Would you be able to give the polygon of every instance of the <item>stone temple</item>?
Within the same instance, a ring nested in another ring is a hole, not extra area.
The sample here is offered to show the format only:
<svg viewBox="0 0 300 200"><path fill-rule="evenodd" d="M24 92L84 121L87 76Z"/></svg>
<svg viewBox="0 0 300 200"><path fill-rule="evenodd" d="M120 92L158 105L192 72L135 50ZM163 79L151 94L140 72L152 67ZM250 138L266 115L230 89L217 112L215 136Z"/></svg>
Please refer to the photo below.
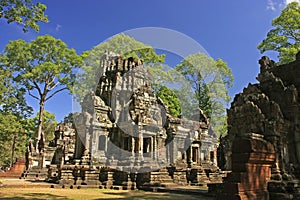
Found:
<svg viewBox="0 0 300 200"><path fill-rule="evenodd" d="M168 187L178 185L203 185L209 183L221 183L223 175L217 166L217 148L218 138L210 129L209 119L200 112L195 114L192 120L172 117L169 113L168 108L161 99L156 96L151 89L151 78L143 66L142 60L126 59L112 53L106 53L100 60L99 82L94 92L86 95L83 101L81 113L76 115L74 119L74 125L68 124L60 124L55 131L55 138L50 145L45 147L43 155L30 151L28 155L28 170L23 174L23 178L36 177L45 177L48 181L68 185L98 185L109 188L113 186L119 186L129 189L158 186Z"/></svg>
<svg viewBox="0 0 300 200"><path fill-rule="evenodd" d="M258 83L254 84L250 84L244 89L242 93L236 95L228 112L228 134L219 145L223 147L227 161L224 165L232 171L224 181L220 188L222 192L217 195L218 199L236 199L255 200L300 199L300 126L300 103L299 99L300 91L300 51L296 56L296 60L290 63L278 66L271 60L267 57L263 56L259 61L260 67L260 72L257 77Z"/></svg>
<svg viewBox="0 0 300 200"><path fill-rule="evenodd" d="M228 199L233 200L296 200L300 199L300 80L300 51L294 62L277 66L272 60L264 56L259 60L260 72L257 77L258 83L248 85L241 93L236 95L230 107L227 111L228 119L228 134L220 139L220 143L217 148L217 138L209 132L209 121L203 114L188 120L171 117L164 103L151 92L148 74L143 72L141 62L106 54L101 61L102 74L96 92L86 97L82 112L77 118L77 124L76 128L66 125L60 125L55 132L55 137L50 146L46 146L43 152L28 151L26 161L28 170L23 174L23 178L38 177L44 177L49 181L72 185L93 184L103 188L120 187L127 189L159 187L168 187L182 185L208 185L208 193L220 200ZM216 166L216 157L218 165L220 169Z"/></svg>

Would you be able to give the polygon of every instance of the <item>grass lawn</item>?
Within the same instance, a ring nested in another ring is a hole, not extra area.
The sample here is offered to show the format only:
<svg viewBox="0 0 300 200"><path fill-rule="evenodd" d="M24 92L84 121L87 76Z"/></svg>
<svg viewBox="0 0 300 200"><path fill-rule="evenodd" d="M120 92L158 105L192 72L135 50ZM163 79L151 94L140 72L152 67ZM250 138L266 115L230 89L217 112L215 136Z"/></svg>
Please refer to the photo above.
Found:
<svg viewBox="0 0 300 200"><path fill-rule="evenodd" d="M179 200L186 200L184 199L194 200L198 199L203 200L210 200L211 198L201 196L193 195L174 194L168 193L158 193L139 191L112 190L96 189L71 189L37 188L0 188L0 199L33 199L37 200L44 199L76 199L80 200L87 199L115 199L138 200L166 199Z"/></svg>
<svg viewBox="0 0 300 200"><path fill-rule="evenodd" d="M19 199L22 200L31 199L36 200L45 199L79 199L77 200L92 199L96 200L99 199L113 199L136 200L149 200L160 199L183 200L194 200L198 199L203 200L211 200L214 198L207 197L200 195L191 195L168 193L148 192L137 190L139 191L115 190L111 190L91 188L71 189L54 188L50 188L50 183L48 188L44 188L38 186L45 183L32 182L23 180L15 179L0 179L0 200L4 199L13 200ZM2 187L1 188L1 184L9 186L8 188Z"/></svg>

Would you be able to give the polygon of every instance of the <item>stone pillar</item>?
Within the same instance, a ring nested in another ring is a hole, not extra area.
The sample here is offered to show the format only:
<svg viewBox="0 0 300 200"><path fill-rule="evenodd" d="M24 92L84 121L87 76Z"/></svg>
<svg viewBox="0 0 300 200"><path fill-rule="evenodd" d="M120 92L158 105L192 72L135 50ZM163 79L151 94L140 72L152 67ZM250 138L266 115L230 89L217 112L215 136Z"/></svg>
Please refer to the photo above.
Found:
<svg viewBox="0 0 300 200"><path fill-rule="evenodd" d="M90 128L92 127L87 127L86 130L85 137L85 141L84 146L85 144L85 149L87 149L90 153Z"/></svg>
<svg viewBox="0 0 300 200"><path fill-rule="evenodd" d="M133 182L132 178L134 177L131 177L135 175L133 174L128 173L127 175L127 179L124 183L123 185L123 189L130 190L135 190L136 188L135 182Z"/></svg>
<svg viewBox="0 0 300 200"><path fill-rule="evenodd" d="M157 151L158 153L157 148L157 138L158 137L154 136L153 144L153 148L154 160L157 160Z"/></svg>
<svg viewBox="0 0 300 200"><path fill-rule="evenodd" d="M113 172L109 171L108 170L107 174L106 189L111 189L111 188L113 185Z"/></svg>
<svg viewBox="0 0 300 200"><path fill-rule="evenodd" d="M187 162L189 169L191 167L192 163L192 146L190 146L187 150Z"/></svg>
<svg viewBox="0 0 300 200"><path fill-rule="evenodd" d="M300 124L297 119L297 124L295 126L294 130L294 134L295 148L294 146L295 150L296 162L299 162L296 164L300 164ZM300 52L297 54L300 55Z"/></svg>
<svg viewBox="0 0 300 200"><path fill-rule="evenodd" d="M139 161L143 161L143 135L140 131L139 133L139 150L138 148L139 152Z"/></svg>
<svg viewBox="0 0 300 200"><path fill-rule="evenodd" d="M173 143L172 147L171 152L170 152L172 156L171 158L171 160L172 158L171 163L175 163L177 159L177 154L178 150L177 146L177 142L173 140L174 141L170 141ZM188 155L187 156L188 158Z"/></svg>
<svg viewBox="0 0 300 200"><path fill-rule="evenodd" d="M151 136L150 139L150 150L149 155L150 153L150 157L152 160L154 156L153 153L153 136Z"/></svg>
<svg viewBox="0 0 300 200"><path fill-rule="evenodd" d="M212 150L213 154L213 159L211 159L213 164L216 166L217 166L217 149L216 148Z"/></svg>
<svg viewBox="0 0 300 200"><path fill-rule="evenodd" d="M105 138L106 136L105 143L105 151L104 149L105 153L108 152L108 145L109 139L108 134L109 134L107 130L104 132Z"/></svg>
<svg viewBox="0 0 300 200"><path fill-rule="evenodd" d="M201 165L201 158L200 160L201 150L200 152L201 145L198 145L200 146L196 149L198 150L197 155L197 165Z"/></svg>
<svg viewBox="0 0 300 200"><path fill-rule="evenodd" d="M237 138L233 141L232 152L232 173L228 175L223 184L223 191L218 194L217 197L218 200L231 199L256 200L269 200L269 194L267 188L267 183L271 176L271 167L275 161L275 153L274 146L269 142L263 139L263 137L257 134L252 134L256 136L245 138Z"/></svg>
<svg viewBox="0 0 300 200"><path fill-rule="evenodd" d="M274 136L269 136L267 137L268 141L269 141L274 145L275 155L275 161L271 169L272 175L272 177L271 178L275 180L281 180L281 172L280 155L280 140L279 136L272 135Z"/></svg>

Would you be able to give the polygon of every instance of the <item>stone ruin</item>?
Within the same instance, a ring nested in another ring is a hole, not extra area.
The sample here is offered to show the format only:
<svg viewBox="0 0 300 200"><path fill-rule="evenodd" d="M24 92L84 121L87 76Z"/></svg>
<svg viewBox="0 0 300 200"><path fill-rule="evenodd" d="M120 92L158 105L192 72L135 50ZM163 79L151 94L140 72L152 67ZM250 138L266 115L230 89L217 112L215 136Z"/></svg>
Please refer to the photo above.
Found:
<svg viewBox="0 0 300 200"><path fill-rule="evenodd" d="M145 70L141 61L132 59L123 59L119 56L111 53L107 53L100 59L100 78L95 92L87 95L82 103L82 112L74 118L76 127L69 124L60 124L55 131L55 138L50 145L45 147L46 156L40 159L37 154L30 152L28 158L28 170L24 173L23 178L35 176L43 178L47 169L47 181L67 185L98 185L105 188L120 187L127 189L144 188L161 186L168 187L182 185L205 185L209 183L220 183L225 174L221 173L217 165L217 148L218 138L209 131L210 126L209 121L203 114L192 120L171 117L163 101L152 92L148 74ZM43 166L35 162L42 159Z"/></svg>
<svg viewBox="0 0 300 200"><path fill-rule="evenodd" d="M70 186L79 185L97 185L104 188L120 187L124 189L148 188L161 186L168 187L182 185L202 185L207 184L210 192L214 192L217 199L233 199L253 200L300 199L299 187L300 179L300 104L299 100L300 80L300 52L293 63L277 66L267 57L262 57L259 62L260 66L260 72L257 78L259 83L249 85L241 93L236 95L228 111L228 134L220 139L220 144L217 151L217 138L209 133L209 120L205 120L205 116L200 116L198 120L187 120L172 117L162 100L156 97L151 88L147 73L144 73L141 62L130 59L123 60L120 56L106 54L101 60L101 76L96 92L85 97L82 113L76 117L76 127L69 124L60 124L55 131L55 138L49 145L45 145L43 154L28 150L26 162L27 168L23 175L24 178L44 178L48 181ZM227 176L219 169L232 171ZM127 75L133 73L134 77ZM187 148L184 144L190 144ZM135 86L137 82L139 87Z"/></svg>
<svg viewBox="0 0 300 200"><path fill-rule="evenodd" d="M257 79L260 82L256 84L250 84L244 89L242 93L236 95L230 109L228 111L228 135L222 139L221 146L228 160L222 164L232 171L224 181L220 188L216 199L241 199L262 200L269 199L273 200L280 199L300 199L299 191L300 165L300 92L300 51L296 57L296 61L284 65L276 66L272 60L264 56L259 60L260 68L260 72Z"/></svg>
<svg viewBox="0 0 300 200"><path fill-rule="evenodd" d="M26 161L25 164L25 170L20 177L26 179L43 180L47 179L48 175L48 170L47 166L51 165L53 163L62 164L66 163L70 163L74 156L75 150L76 133L74 128L73 128L71 123L65 123L57 126L54 131L54 140L48 141L43 141L42 148L40 147L36 149L31 141L29 141L29 145L27 146L27 150L25 156ZM42 142L36 142L40 144Z"/></svg>

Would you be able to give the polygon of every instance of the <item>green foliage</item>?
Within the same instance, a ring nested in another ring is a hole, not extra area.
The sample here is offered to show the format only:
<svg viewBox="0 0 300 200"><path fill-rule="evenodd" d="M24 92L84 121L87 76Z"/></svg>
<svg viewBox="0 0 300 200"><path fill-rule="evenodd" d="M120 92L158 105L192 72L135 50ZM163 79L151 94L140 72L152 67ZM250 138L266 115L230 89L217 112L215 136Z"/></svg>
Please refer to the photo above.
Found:
<svg viewBox="0 0 300 200"><path fill-rule="evenodd" d="M46 142L48 142L54 138L54 130L58 123L57 122L54 114L46 110L44 110L43 115L43 129L45 137ZM27 120L23 123L26 128L26 130L28 138L35 139L37 136L38 129L39 113L37 113L35 117L26 119Z"/></svg>
<svg viewBox="0 0 300 200"><path fill-rule="evenodd" d="M4 57L6 60L7 67L16 71L18 75L14 77L16 82L22 82L28 90L36 89L41 94L46 92L47 93L62 85L67 86L71 83L72 80L73 70L77 67L81 65L81 57L77 55L75 49L68 49L66 44L60 40L56 39L49 35L39 36L35 41L28 42L21 40L10 41L5 50ZM42 88L38 84L42 84L46 86Z"/></svg>
<svg viewBox="0 0 300 200"><path fill-rule="evenodd" d="M70 113L66 116L64 117L64 121L62 122L67 123L71 123L73 126L75 122L74 116L75 117L81 113L77 112L74 112L76 113Z"/></svg>
<svg viewBox="0 0 300 200"><path fill-rule="evenodd" d="M165 55L157 55L152 47L144 44L145 43L140 42L129 36L122 33L114 36L110 38L109 39L108 41L101 43L93 48L92 50L84 52L85 58L85 64L88 66L99 66L100 64L100 58L106 51L115 53L121 55L123 59L128 59L126 58L132 57L135 59L141 59L146 63L153 63L164 62Z"/></svg>
<svg viewBox="0 0 300 200"><path fill-rule="evenodd" d="M0 54L0 104L1 108L0 110L3 112L11 112L21 117L26 117L32 114L32 108L27 105L24 96L26 91L22 90L24 89L19 89L17 84L13 82L13 76L14 70L9 68L5 67L8 63L8 59L7 61L4 56Z"/></svg>
<svg viewBox="0 0 300 200"><path fill-rule="evenodd" d="M25 91L21 89L18 89L18 86L12 82L12 73L10 70L6 69L2 69L0 68L0 104L1 108L0 110L3 112L9 112L13 113L17 116L22 117L22 118L30 116L32 113L32 108L26 104L25 97L24 99Z"/></svg>
<svg viewBox="0 0 300 200"><path fill-rule="evenodd" d="M15 140L14 157L24 157L25 152L26 148L26 135L23 127L22 120L17 116L11 113L5 112L0 112L0 139L1 137L0 144L0 165L5 166L10 166L12 159L12 151L13 143Z"/></svg>
<svg viewBox="0 0 300 200"><path fill-rule="evenodd" d="M171 82L175 80L174 79L172 72L174 72L174 70L169 68L167 65L160 63L152 63L154 64L149 64L145 66L145 69L151 74L151 78L152 88L155 93L159 93L158 92L161 87L161 86L166 85Z"/></svg>
<svg viewBox="0 0 300 200"><path fill-rule="evenodd" d="M164 86L161 86L157 94L158 97L162 99L165 104L168 108L170 113L173 117L180 117L181 115L181 105L180 101L172 90Z"/></svg>
<svg viewBox="0 0 300 200"><path fill-rule="evenodd" d="M141 42L137 41L129 36L124 34L119 34L112 37L108 40L94 47L90 50L83 53L82 56L84 59L84 66L82 67L83 71L82 74L76 77L76 83L73 88L73 92L77 98L78 101L81 102L85 95L91 92L95 92L97 84L101 75L98 73L102 70L99 69L101 57L107 52L112 52L120 56L125 59L132 57L135 59L142 59L145 65L153 65L156 63L160 63L164 62L165 55L157 55L154 49L150 46L146 45Z"/></svg>
<svg viewBox="0 0 300 200"><path fill-rule="evenodd" d="M20 158L25 156L26 146L30 138L34 140L37 136L39 115L38 113L34 118L22 119L18 116L10 112L5 112L1 111L0 114L0 139L1 137L0 144L0 165L6 166L10 166L12 159L12 151L14 150L14 158ZM54 138L54 129L57 124L55 119L55 115L47 111L44 111L43 116L43 124L46 142L48 142ZM13 148L13 142L15 141L14 149Z"/></svg>
<svg viewBox="0 0 300 200"><path fill-rule="evenodd" d="M42 130L43 116L45 102L61 91L69 89L72 85L74 78L74 70L78 68L82 63L82 58L76 54L75 49L69 49L65 43L48 35L38 37L34 41L28 42L21 40L10 41L7 45L0 61L2 70L6 70L15 71L12 74L13 80L19 85L19 89L24 91L26 90L30 96L38 100L40 106L39 126L38 134L39 136Z"/></svg>
<svg viewBox="0 0 300 200"><path fill-rule="evenodd" d="M24 30L22 31L27 32L29 28L34 30L39 31L39 26L36 24L39 22L48 22L48 18L44 13L46 9L46 5L40 3L34 4L33 4L31 0L1 0L0 3L0 18L3 18L7 20L7 23L10 23L15 22L22 25Z"/></svg>
<svg viewBox="0 0 300 200"><path fill-rule="evenodd" d="M190 55L181 61L181 63L174 68L187 79L193 87L192 89L197 100L197 104L200 109L203 110L204 114L210 118L214 129L218 135L223 134L224 126L226 124L225 119L225 108L226 104L230 101L230 97L228 94L228 88L232 86L233 80L233 76L231 70L228 66L223 60L219 59L215 60L202 53L198 53L196 54Z"/></svg>
<svg viewBox="0 0 300 200"><path fill-rule="evenodd" d="M288 4L286 8L282 10L281 14L272 21L272 25L274 28L269 31L266 38L259 44L257 48L263 53L267 51L274 51L279 53L278 57L279 59L279 64L287 63L295 60L296 53L300 51L300 6L297 2L293 2Z"/></svg>

